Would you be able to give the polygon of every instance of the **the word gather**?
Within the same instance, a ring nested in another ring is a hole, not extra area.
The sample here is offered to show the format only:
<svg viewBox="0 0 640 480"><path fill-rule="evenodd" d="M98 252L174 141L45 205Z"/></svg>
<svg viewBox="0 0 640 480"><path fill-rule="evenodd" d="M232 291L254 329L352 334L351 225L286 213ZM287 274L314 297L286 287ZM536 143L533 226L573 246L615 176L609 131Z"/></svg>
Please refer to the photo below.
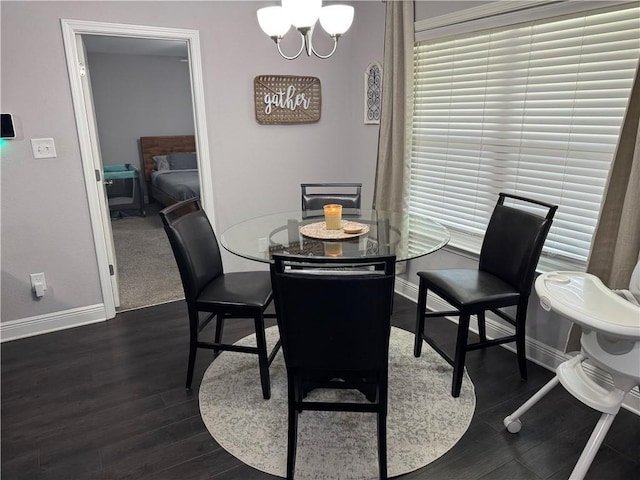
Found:
<svg viewBox="0 0 640 480"><path fill-rule="evenodd" d="M288 109L292 111L299 107L306 109L310 108L311 99L307 97L305 93L296 93L297 89L294 85L290 85L286 90L280 89L271 93L266 93L264 97L265 110L265 114L269 115L273 108Z"/></svg>

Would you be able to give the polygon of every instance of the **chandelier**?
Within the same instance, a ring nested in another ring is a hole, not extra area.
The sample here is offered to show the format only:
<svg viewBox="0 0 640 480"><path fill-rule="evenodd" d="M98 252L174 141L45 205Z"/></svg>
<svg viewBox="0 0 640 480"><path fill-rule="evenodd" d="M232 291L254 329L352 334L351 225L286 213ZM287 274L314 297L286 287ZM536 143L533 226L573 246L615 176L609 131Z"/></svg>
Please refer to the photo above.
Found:
<svg viewBox="0 0 640 480"><path fill-rule="evenodd" d="M281 6L273 6L262 8L257 11L258 22L262 30L276 43L278 51L285 59L292 60L299 57L304 50L308 56L312 54L322 59L329 58L336 50L339 37L349 29L353 21L354 10L352 6L336 4L322 7L322 0L282 0ZM312 42L313 31L318 19L323 29L330 35L334 42L332 51L325 55L318 53L314 48ZM301 45L299 51L294 56L287 56L282 52L280 42L293 24L301 36Z"/></svg>

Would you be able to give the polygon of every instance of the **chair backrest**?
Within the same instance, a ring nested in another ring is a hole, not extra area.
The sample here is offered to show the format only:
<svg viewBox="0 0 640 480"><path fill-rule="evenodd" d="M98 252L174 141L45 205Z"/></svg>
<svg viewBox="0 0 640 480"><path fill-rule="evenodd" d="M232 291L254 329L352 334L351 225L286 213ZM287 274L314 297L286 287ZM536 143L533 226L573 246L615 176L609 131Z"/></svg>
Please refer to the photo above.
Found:
<svg viewBox="0 0 640 480"><path fill-rule="evenodd" d="M303 218L313 215L322 214L323 206L327 204L341 204L345 210L343 213L360 213L361 205L361 197L362 183L301 183L301 192L302 212Z"/></svg>
<svg viewBox="0 0 640 480"><path fill-rule="evenodd" d="M286 365L289 372L319 373L323 371L340 372L386 372L395 276L395 256L360 258L318 258L276 254L271 269L272 281L278 326Z"/></svg>
<svg viewBox="0 0 640 480"><path fill-rule="evenodd" d="M198 198L192 198L167 207L159 212L166 233L170 242L182 280L186 301L191 302L195 300L205 285L215 278L223 274L222 260L217 239L206 214L202 209Z"/></svg>
<svg viewBox="0 0 640 480"><path fill-rule="evenodd" d="M500 193L498 200L487 228L481 250L479 268L501 278L519 290L527 298L531 289L536 268L543 246L552 223L553 218L558 206L515 195ZM520 202L536 205L546 210L545 215L538 215L522 209L504 205L505 198L511 198Z"/></svg>

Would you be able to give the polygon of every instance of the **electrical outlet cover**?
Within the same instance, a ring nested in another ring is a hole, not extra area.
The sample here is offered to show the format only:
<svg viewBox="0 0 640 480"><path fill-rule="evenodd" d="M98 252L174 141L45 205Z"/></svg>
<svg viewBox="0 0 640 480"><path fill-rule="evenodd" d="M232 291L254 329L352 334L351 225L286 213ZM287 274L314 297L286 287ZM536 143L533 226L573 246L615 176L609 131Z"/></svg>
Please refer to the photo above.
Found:
<svg viewBox="0 0 640 480"><path fill-rule="evenodd" d="M37 283L41 283L46 291L47 288L46 285L45 273L32 273L34 274L30 274L31 284L34 288Z"/></svg>
<svg viewBox="0 0 640 480"><path fill-rule="evenodd" d="M53 138L39 138L37 139L31 139L33 154L34 158L54 158L57 156L56 153L55 144Z"/></svg>

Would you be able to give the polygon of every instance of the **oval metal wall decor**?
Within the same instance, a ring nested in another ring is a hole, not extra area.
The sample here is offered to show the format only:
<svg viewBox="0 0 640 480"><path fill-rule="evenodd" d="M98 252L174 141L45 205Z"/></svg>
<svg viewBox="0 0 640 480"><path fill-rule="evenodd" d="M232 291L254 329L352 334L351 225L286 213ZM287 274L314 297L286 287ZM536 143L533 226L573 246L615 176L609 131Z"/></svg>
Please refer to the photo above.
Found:
<svg viewBox="0 0 640 480"><path fill-rule="evenodd" d="M380 124L382 93L382 65L378 62L371 62L368 66L365 72L364 79L364 124Z"/></svg>

